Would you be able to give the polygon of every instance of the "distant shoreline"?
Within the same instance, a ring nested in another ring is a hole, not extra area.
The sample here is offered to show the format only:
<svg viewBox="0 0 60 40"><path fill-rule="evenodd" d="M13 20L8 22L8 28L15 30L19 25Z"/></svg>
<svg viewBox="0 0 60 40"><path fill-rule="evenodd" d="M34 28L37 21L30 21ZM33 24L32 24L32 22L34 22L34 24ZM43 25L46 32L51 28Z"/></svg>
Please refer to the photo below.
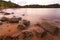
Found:
<svg viewBox="0 0 60 40"><path fill-rule="evenodd" d="M10 1L9 2L3 1L1 1L0 4L0 6L1 4L0 9L4 9L13 8L60 8L60 4L55 4L43 5L36 4L26 5L22 6L17 4Z"/></svg>
<svg viewBox="0 0 60 40"><path fill-rule="evenodd" d="M3 8L6 9L19 9L17 8ZM46 8L41 8L44 9ZM25 7L24 9L26 9ZM34 9L33 7L32 9ZM37 7L36 9L38 9ZM51 8L50 7L50 9L51 9ZM54 9L54 8L53 7L53 9Z"/></svg>

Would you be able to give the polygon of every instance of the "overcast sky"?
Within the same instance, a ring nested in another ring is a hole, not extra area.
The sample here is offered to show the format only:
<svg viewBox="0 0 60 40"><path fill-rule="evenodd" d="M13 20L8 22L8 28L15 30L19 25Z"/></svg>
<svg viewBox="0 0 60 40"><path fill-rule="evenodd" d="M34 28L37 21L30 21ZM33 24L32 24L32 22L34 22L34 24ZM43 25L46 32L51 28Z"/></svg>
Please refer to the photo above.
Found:
<svg viewBox="0 0 60 40"><path fill-rule="evenodd" d="M45 5L49 4L60 3L60 0L11 0L11 1L20 5L24 5L35 4ZM8 1L10 0L5 0Z"/></svg>

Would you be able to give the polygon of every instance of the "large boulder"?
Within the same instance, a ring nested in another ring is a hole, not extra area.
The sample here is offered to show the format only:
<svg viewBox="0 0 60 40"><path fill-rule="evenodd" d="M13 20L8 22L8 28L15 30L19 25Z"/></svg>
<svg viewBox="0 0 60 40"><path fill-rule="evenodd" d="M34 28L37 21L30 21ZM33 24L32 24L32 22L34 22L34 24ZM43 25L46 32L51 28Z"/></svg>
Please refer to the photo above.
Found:
<svg viewBox="0 0 60 40"><path fill-rule="evenodd" d="M43 28L48 32L53 35L57 35L59 31L59 28L57 26L50 24L52 23L47 22L43 22L41 23L42 27Z"/></svg>
<svg viewBox="0 0 60 40"><path fill-rule="evenodd" d="M17 28L17 29L22 30L26 29L26 27L27 29L30 24L30 21L25 20L21 20L23 21L20 21L20 23Z"/></svg>
<svg viewBox="0 0 60 40"><path fill-rule="evenodd" d="M3 22L8 21L9 18L5 17L2 17L0 20L1 21Z"/></svg>

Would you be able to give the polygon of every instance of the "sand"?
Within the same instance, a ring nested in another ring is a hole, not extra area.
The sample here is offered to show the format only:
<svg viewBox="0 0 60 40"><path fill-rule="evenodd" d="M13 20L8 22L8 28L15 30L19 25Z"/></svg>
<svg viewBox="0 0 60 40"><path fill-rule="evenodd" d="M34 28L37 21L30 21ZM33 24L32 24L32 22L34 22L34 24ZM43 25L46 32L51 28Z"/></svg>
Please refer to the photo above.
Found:
<svg viewBox="0 0 60 40"><path fill-rule="evenodd" d="M10 35L10 36L14 37L18 35L21 35L19 37L20 39L18 40L23 40L21 36L22 36L21 33L23 31L25 31L23 30L19 30L17 29L18 23L11 24L9 23L4 22L3 25L0 25L0 36L6 36ZM34 30L36 30L40 28L41 29L39 26L31 26L33 27L29 27L28 29L24 29L27 30L32 31L33 33L34 35L31 40L60 40L60 38L56 36L52 35L47 32L47 35L45 37L41 38L37 38L34 32L33 31ZM42 30L43 30L43 29L42 28Z"/></svg>

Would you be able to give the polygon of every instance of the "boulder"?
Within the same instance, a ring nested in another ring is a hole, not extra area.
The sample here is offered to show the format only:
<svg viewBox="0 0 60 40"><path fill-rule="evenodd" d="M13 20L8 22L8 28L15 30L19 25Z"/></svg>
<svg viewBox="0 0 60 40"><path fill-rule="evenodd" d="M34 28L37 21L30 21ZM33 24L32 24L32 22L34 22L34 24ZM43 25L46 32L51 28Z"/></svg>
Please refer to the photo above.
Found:
<svg viewBox="0 0 60 40"><path fill-rule="evenodd" d="M28 27L30 25L30 21L24 20L21 22L26 26Z"/></svg>
<svg viewBox="0 0 60 40"><path fill-rule="evenodd" d="M9 23L18 23L19 22L18 18L10 18L9 21Z"/></svg>
<svg viewBox="0 0 60 40"><path fill-rule="evenodd" d="M0 25L4 24L2 23L4 22L0 21Z"/></svg>
<svg viewBox="0 0 60 40"><path fill-rule="evenodd" d="M0 20L1 21L3 22L8 21L9 18L5 17L2 17Z"/></svg>
<svg viewBox="0 0 60 40"><path fill-rule="evenodd" d="M19 24L17 28L18 30L22 30L26 29L26 26L22 24Z"/></svg>
<svg viewBox="0 0 60 40"><path fill-rule="evenodd" d="M34 31L34 32L37 38L44 38L47 34L47 33L44 29L40 28L39 28L35 30Z"/></svg>
<svg viewBox="0 0 60 40"><path fill-rule="evenodd" d="M28 30L22 32L22 38L25 40L31 40L33 36L33 33L30 31L26 31Z"/></svg>
<svg viewBox="0 0 60 40"><path fill-rule="evenodd" d="M50 24L52 23L47 22L43 22L41 23L42 27L43 28L48 32L53 35L57 35L59 31L59 28L57 26Z"/></svg>

